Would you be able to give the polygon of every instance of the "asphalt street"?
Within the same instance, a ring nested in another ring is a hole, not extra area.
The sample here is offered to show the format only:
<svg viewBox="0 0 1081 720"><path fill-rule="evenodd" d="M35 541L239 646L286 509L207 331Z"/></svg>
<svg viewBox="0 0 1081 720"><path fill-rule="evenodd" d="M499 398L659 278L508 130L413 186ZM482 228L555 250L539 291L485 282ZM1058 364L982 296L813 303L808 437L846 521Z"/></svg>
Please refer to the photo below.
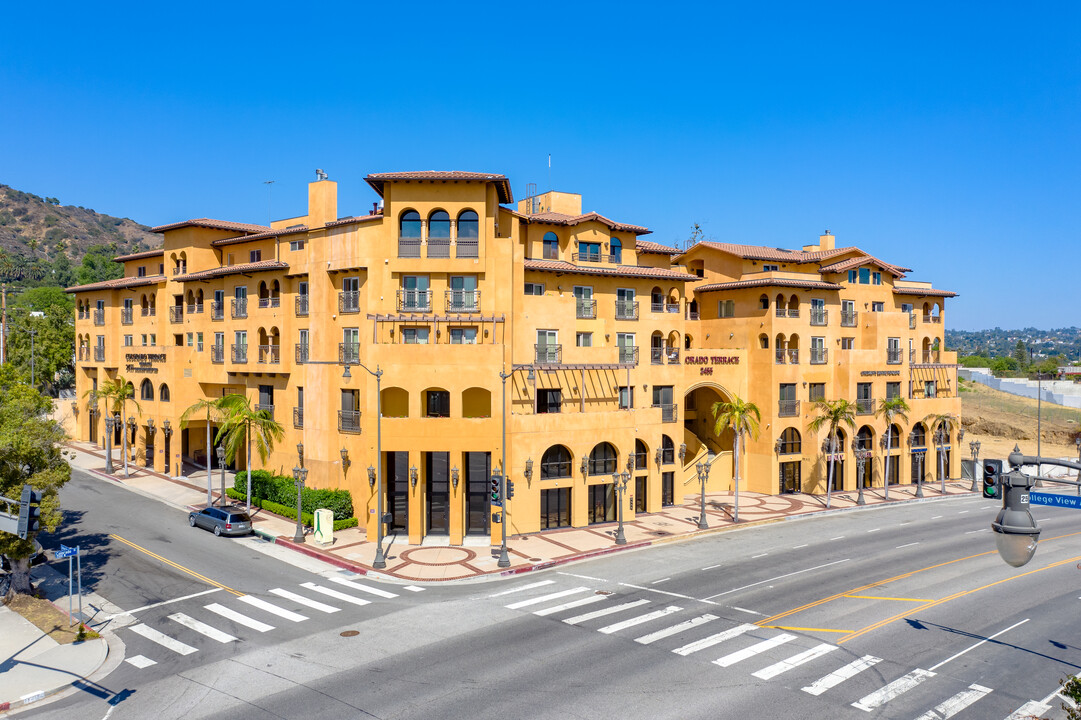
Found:
<svg viewBox="0 0 1081 720"><path fill-rule="evenodd" d="M1033 508L1044 531L1035 559L1023 568L1010 568L998 558L989 526L998 503L967 497L809 517L643 549L494 582L409 589L350 576L251 539L228 540L190 529L179 511L81 474L64 490L63 503L80 513L58 541L89 544L93 589L132 615L132 624L118 630L128 658L141 657L155 664L126 663L100 683L101 698L89 692L30 712L34 717L155 718L318 717L438 718L579 717L773 718L796 712L807 718L1006 718L1016 713L1062 718L1053 694L1060 679L1081 671L1081 628L1073 620L1081 592L1081 516L1069 509ZM214 603L233 613L232 618L206 607ZM274 628L258 630L245 618Z"/></svg>

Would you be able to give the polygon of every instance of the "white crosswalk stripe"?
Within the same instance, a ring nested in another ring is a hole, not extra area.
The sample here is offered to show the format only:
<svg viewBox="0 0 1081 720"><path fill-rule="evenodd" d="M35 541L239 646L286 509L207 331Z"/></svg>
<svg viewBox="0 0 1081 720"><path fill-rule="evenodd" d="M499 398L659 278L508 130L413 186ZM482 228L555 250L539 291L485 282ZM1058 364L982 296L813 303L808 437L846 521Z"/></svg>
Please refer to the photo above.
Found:
<svg viewBox="0 0 1081 720"><path fill-rule="evenodd" d="M249 617L217 603L213 603L205 606L205 609L228 619L236 623L250 628L260 632L266 632L274 629L274 626L262 622Z"/></svg>
<svg viewBox="0 0 1081 720"><path fill-rule="evenodd" d="M670 606L663 609L659 610L606 626L599 629L598 632L606 634L610 634L618 631L654 620L682 610L682 608L674 606Z"/></svg>
<svg viewBox="0 0 1081 720"><path fill-rule="evenodd" d="M186 627L221 643L226 643L237 641L236 637L222 631L184 614L180 613L175 613L168 616L168 618Z"/></svg>
<svg viewBox="0 0 1081 720"><path fill-rule="evenodd" d="M649 600L642 599L634 601L577 616L563 620L564 623L573 625L591 620L597 618L638 607L649 603Z"/></svg>
<svg viewBox="0 0 1081 720"><path fill-rule="evenodd" d="M968 689L961 692L941 703L932 710L921 715L917 720L947 720L993 691L977 684L971 684Z"/></svg>
<svg viewBox="0 0 1081 720"><path fill-rule="evenodd" d="M935 673L926 670L916 669L909 673L853 703L853 707L869 712L881 706L918 685L928 678L935 676Z"/></svg>
<svg viewBox="0 0 1081 720"><path fill-rule="evenodd" d="M150 659L142 655L136 655L131 657L126 658L125 661L140 669L142 669L157 664L156 661Z"/></svg>
<svg viewBox="0 0 1081 720"><path fill-rule="evenodd" d="M340 608L328 605L280 588L270 589L269 592L297 603L325 613L332 613L339 612Z"/></svg>
<svg viewBox="0 0 1081 720"><path fill-rule="evenodd" d="M831 689L844 681L873 666L882 660L872 655L866 655L817 680L810 685L802 688L804 692L817 696Z"/></svg>
<svg viewBox="0 0 1081 720"><path fill-rule="evenodd" d="M1034 717L1038 717L1050 709L1050 706L1038 701L1033 700L1026 703L1008 716L1005 720L1028 720Z"/></svg>
<svg viewBox="0 0 1081 720"><path fill-rule="evenodd" d="M823 643L754 673L753 676L762 679L770 679L776 676L824 655L839 648L837 646L827 643Z"/></svg>
<svg viewBox="0 0 1081 720"><path fill-rule="evenodd" d="M722 667L728 667L742 661L790 641L797 639L795 635L785 633L768 639L751 646L725 656L712 662Z"/></svg>
<svg viewBox="0 0 1081 720"><path fill-rule="evenodd" d="M377 588L372 587L341 578L330 578L331 581L353 589L387 599L392 599L398 597L397 594Z"/></svg>
<svg viewBox="0 0 1081 720"><path fill-rule="evenodd" d="M507 595L552 584L556 581L550 579L532 583L502 591L488 596L489 598L493 598Z"/></svg>
<svg viewBox="0 0 1081 720"><path fill-rule="evenodd" d="M635 639L636 642L643 644L650 644L654 642L683 632L694 627L704 624L718 618L708 613L703 615L689 620L640 637Z"/></svg>
<svg viewBox="0 0 1081 720"><path fill-rule="evenodd" d="M534 615L544 616L560 612L566 610L602 601L608 599L611 595L591 595L586 597L560 604L555 606L534 611Z"/></svg>
<svg viewBox="0 0 1081 720"><path fill-rule="evenodd" d="M128 627L131 631L168 649L181 655L188 655L197 652L197 649L174 639L160 632L141 623Z"/></svg>
<svg viewBox="0 0 1081 720"><path fill-rule="evenodd" d="M249 595L244 595L237 598L241 601L260 609L264 611L294 622L308 621L308 617L285 609L259 598Z"/></svg>
<svg viewBox="0 0 1081 720"><path fill-rule="evenodd" d="M504 606L509 609L517 609L543 603L549 601L583 592L587 592L589 588L582 586L533 598L512 603Z"/></svg>
<svg viewBox="0 0 1081 720"><path fill-rule="evenodd" d="M312 591L346 602L361 606L371 604L370 601L352 596L332 589L309 582L304 582L301 586Z"/></svg>
<svg viewBox="0 0 1081 720"><path fill-rule="evenodd" d="M743 624L741 625L680 647L672 651L673 653L684 656L691 654L736 637L747 632L758 629L757 625L749 624Z"/></svg>

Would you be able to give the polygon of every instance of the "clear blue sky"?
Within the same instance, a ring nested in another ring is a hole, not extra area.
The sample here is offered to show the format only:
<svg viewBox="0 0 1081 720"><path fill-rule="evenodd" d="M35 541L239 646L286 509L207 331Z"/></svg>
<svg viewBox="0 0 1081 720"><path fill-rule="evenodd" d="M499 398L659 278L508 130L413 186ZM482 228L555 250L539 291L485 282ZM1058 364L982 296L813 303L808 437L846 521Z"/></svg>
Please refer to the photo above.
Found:
<svg viewBox="0 0 1081 720"><path fill-rule="evenodd" d="M966 328L1078 325L1081 205L1081 3L874 3L709 4L387 3L50 3L44 6L23 2L5 6L0 51L0 183L152 225L198 216L266 222L266 180L273 179L273 217L301 214L317 166L339 182L339 214L364 213L376 197L361 179L371 171L458 169L505 173L519 198L531 181L547 189L549 152L553 187L583 193L585 209L652 228L656 242L681 243L696 221L712 239L796 248L829 227L839 240L915 270L909 277L962 293L947 306L949 327Z"/></svg>

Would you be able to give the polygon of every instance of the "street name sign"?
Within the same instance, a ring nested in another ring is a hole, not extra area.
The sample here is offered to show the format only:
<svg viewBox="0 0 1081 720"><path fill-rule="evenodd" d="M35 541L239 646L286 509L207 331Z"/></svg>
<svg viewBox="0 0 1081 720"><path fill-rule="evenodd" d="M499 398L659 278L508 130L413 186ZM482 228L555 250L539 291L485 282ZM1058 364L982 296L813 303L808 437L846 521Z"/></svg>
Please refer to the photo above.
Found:
<svg viewBox="0 0 1081 720"><path fill-rule="evenodd" d="M77 556L79 551L79 547L68 547L64 545L61 545L59 550L55 551L54 556L55 559L62 559Z"/></svg>
<svg viewBox="0 0 1081 720"><path fill-rule="evenodd" d="M1029 492L1029 504L1036 505L1081 509L1081 497L1055 493Z"/></svg>

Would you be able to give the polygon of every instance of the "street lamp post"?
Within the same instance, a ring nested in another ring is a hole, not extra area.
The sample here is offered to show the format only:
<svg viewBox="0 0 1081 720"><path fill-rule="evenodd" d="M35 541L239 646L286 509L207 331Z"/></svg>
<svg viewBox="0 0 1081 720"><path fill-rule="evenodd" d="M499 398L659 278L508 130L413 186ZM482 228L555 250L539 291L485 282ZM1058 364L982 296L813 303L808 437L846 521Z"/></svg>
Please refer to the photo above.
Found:
<svg viewBox="0 0 1081 720"><path fill-rule="evenodd" d="M502 449L500 498L503 504L502 513L500 514L501 538L500 553L497 566L503 568L511 566L507 547L506 532L507 519L506 515L508 502L506 496L507 461L506 448L507 437L506 432L506 381L514 372L508 373L501 371L499 375L502 382L502 404L501 408L502 426L502 438L501 445Z"/></svg>
<svg viewBox="0 0 1081 720"><path fill-rule="evenodd" d="M300 544L305 542L303 525L302 520L302 495L308 470L302 467L293 467L293 473L297 494L297 520L296 529L293 542Z"/></svg>
<svg viewBox="0 0 1081 720"><path fill-rule="evenodd" d="M705 459L696 464L696 473L701 486L700 499L700 515L698 525L698 529L708 529L705 506L705 497L706 487L710 470L710 465Z"/></svg>
<svg viewBox="0 0 1081 720"><path fill-rule="evenodd" d="M617 500L618 504L617 511L618 524L615 542L618 546L626 544L626 539L624 534L623 517L623 506L626 488L630 477L629 473L625 472L612 474L613 484L617 492Z"/></svg>
<svg viewBox="0 0 1081 720"><path fill-rule="evenodd" d="M225 490L225 450L220 444L216 449L216 453L219 463L221 491L219 500L222 507L226 504L225 499L226 495Z"/></svg>
<svg viewBox="0 0 1081 720"><path fill-rule="evenodd" d="M937 448L941 485L941 494L946 495L946 475L948 474L944 466L945 458L943 448L949 440L948 434L945 428L945 423L941 423L936 431L934 437Z"/></svg>
<svg viewBox="0 0 1081 720"><path fill-rule="evenodd" d="M111 415L105 418L106 433L105 438L106 463L105 472L111 475L114 471L112 456L111 439L115 421Z"/></svg>
<svg viewBox="0 0 1081 720"><path fill-rule="evenodd" d="M969 442L970 451L972 455L973 465L973 470L972 483L970 491L975 493L978 489L977 478L977 470L979 467L979 461L980 443L978 440Z"/></svg>
<svg viewBox="0 0 1081 720"><path fill-rule="evenodd" d="M1081 434L1075 440L1078 450L1078 462L1081 463ZM1081 483L1077 487L1077 494L1081 496ZM1081 481L1081 470L1079 470L1078 475L1078 480Z"/></svg>
<svg viewBox="0 0 1081 720"><path fill-rule="evenodd" d="M923 471L923 456L922 452L915 447L916 433L914 430L909 436L909 443L912 456L916 459L917 471L917 489L915 495L918 498L924 498L922 487Z"/></svg>
<svg viewBox="0 0 1081 720"><path fill-rule="evenodd" d="M858 495L856 505L865 505L866 503L864 496L864 476L866 464L873 453L869 450L861 448L855 450L854 453L857 463L857 481Z"/></svg>
<svg viewBox="0 0 1081 720"><path fill-rule="evenodd" d="M891 446L891 427L887 427L886 431L880 439L880 446L884 452L884 461L883 465L884 473L884 500L888 501L889 498L888 491L890 480L888 471L889 465L889 458Z"/></svg>

